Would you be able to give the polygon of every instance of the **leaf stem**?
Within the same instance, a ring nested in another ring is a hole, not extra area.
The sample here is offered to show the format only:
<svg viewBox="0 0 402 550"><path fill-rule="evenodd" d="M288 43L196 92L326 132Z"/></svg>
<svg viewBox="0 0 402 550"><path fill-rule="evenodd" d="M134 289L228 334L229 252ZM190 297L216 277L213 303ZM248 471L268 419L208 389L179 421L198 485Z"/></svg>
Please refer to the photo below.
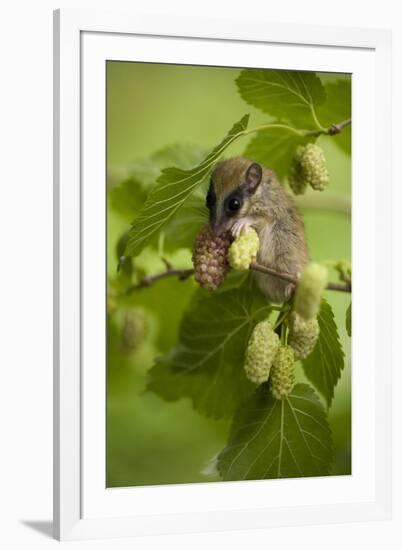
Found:
<svg viewBox="0 0 402 550"><path fill-rule="evenodd" d="M282 330L284 321L286 320L289 314L289 311L287 310L285 311L280 313L274 325L274 330L278 329L278 327L281 327L280 331L280 335L282 334Z"/></svg>
<svg viewBox="0 0 402 550"><path fill-rule="evenodd" d="M284 129L297 134L303 137L306 131L288 125L277 123L267 123L269 124L261 125L244 131L239 135L246 135L257 132L266 130L275 129Z"/></svg>
<svg viewBox="0 0 402 550"><path fill-rule="evenodd" d="M273 129L284 129L297 134L302 137L326 135L331 136L339 134L345 127L349 126L352 122L351 118L337 123L335 123L328 127L323 127L320 123L314 111L312 110L313 117L318 129L311 130L309 129L299 129L285 124L277 123L269 123L239 132L238 136L247 135L261 131Z"/></svg>
<svg viewBox="0 0 402 550"><path fill-rule="evenodd" d="M326 130L325 127L322 126L319 120L313 104L311 104L311 111L314 121L316 124L319 130L325 131Z"/></svg>
<svg viewBox="0 0 402 550"><path fill-rule="evenodd" d="M286 345L286 326L282 319L281 330L281 334L280 336L282 345Z"/></svg>

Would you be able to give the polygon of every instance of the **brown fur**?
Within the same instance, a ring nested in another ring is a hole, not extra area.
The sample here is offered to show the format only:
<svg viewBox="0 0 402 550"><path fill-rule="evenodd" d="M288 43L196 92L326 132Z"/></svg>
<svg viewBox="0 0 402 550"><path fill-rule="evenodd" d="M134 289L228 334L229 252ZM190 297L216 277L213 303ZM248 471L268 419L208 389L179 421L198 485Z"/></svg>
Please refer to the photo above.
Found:
<svg viewBox="0 0 402 550"><path fill-rule="evenodd" d="M301 273L309 260L305 237L303 221L291 197L277 179L273 172L263 167L262 179L254 194L248 196L245 187L245 175L253 160L237 157L218 164L213 173L211 180L216 196L216 224L221 231L230 229L236 221L244 219L257 231L260 241L260 249L257 261L274 269L294 275ZM255 273L256 280L261 290L274 302L281 302L289 298L293 289L292 285L278 278L260 273ZM232 218L226 215L223 206L225 198L239 186L243 194L243 206Z"/></svg>
<svg viewBox="0 0 402 550"><path fill-rule="evenodd" d="M214 170L212 177L214 183L214 187L217 197L224 197L231 191L236 188L243 179L246 172L250 164L249 160L241 157L237 157L226 161L222 161L217 164Z"/></svg>

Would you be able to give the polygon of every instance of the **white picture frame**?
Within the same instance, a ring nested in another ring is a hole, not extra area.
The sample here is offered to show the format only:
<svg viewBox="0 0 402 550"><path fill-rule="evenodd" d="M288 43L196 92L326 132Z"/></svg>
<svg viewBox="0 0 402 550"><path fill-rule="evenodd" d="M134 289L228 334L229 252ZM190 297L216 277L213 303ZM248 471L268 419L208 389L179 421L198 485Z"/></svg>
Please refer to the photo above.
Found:
<svg viewBox="0 0 402 550"><path fill-rule="evenodd" d="M392 297L379 291L390 287L391 247L382 244L391 241L391 129L390 82L391 37L388 31L274 24L260 19L247 23L235 19L151 17L94 11L59 10L54 13L54 190L55 290L54 330L54 536L60 540L236 529L382 519L391 517L391 357L389 342ZM109 59L244 66L261 66L269 48L270 67L353 72L353 223L354 283L353 392L353 469L351 477L270 480L269 496L264 481L107 489L104 482L105 358L104 333L105 297L105 155L105 61Z"/></svg>

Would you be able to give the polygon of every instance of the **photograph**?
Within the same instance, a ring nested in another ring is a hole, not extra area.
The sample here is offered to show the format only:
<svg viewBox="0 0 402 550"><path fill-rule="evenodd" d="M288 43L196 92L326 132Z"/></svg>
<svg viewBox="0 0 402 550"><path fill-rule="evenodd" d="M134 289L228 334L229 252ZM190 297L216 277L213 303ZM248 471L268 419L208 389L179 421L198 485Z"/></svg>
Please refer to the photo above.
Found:
<svg viewBox="0 0 402 550"><path fill-rule="evenodd" d="M402 550L402 417L399 308L402 298L401 149L402 93L402 42L396 7L368 5L362 1L338 3L331 13L323 2L237 3L227 0L198 3L176 0L141 3L47 2L41 5L23 0L4 8L3 41L2 127L4 136L3 251L3 365L2 496L1 549L54 550L56 542L75 541L74 550L184 550L227 549L334 550L362 545L365 550Z"/></svg>
<svg viewBox="0 0 402 550"><path fill-rule="evenodd" d="M106 291L106 488L352 475L352 450L351 350L352 342L352 74L278 69L266 68L205 66L106 60Z"/></svg>

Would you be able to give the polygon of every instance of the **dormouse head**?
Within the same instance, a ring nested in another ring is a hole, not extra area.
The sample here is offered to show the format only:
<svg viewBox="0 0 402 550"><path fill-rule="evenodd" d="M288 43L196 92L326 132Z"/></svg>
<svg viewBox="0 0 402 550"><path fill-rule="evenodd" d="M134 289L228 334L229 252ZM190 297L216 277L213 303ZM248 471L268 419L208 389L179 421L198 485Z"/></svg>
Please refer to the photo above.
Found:
<svg viewBox="0 0 402 550"><path fill-rule="evenodd" d="M209 188L206 199L206 205L209 211L209 219L211 227L216 234L230 230L234 223L238 220L247 216L250 206L252 198L258 190L263 176L263 170L261 165L248 159L239 157L219 162L212 174Z"/></svg>

